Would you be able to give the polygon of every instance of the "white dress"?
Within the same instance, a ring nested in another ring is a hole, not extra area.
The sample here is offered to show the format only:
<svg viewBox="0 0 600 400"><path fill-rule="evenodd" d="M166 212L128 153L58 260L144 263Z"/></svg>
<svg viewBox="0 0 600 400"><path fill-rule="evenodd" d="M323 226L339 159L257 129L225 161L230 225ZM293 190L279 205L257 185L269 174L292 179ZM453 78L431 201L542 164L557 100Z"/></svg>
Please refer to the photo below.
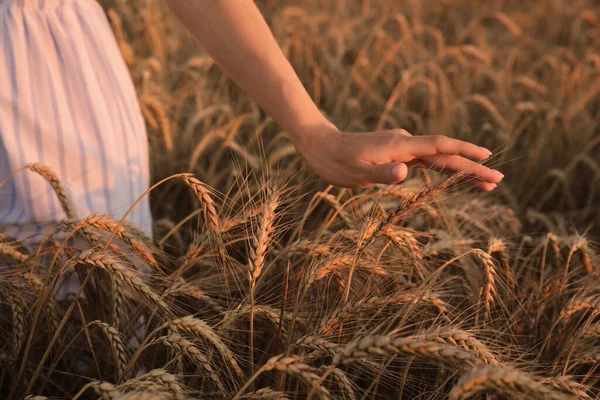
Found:
<svg viewBox="0 0 600 400"><path fill-rule="evenodd" d="M103 9L95 0L0 0L0 182L20 167L30 163L44 163L54 170L65 188L79 218L94 212L106 213L119 220L149 185L148 145L145 126L131 78ZM6 233L18 239L40 237L55 222L66 217L49 184L35 173L26 170L17 173L0 187L0 225ZM151 219L148 196L131 213L126 220L151 236Z"/></svg>

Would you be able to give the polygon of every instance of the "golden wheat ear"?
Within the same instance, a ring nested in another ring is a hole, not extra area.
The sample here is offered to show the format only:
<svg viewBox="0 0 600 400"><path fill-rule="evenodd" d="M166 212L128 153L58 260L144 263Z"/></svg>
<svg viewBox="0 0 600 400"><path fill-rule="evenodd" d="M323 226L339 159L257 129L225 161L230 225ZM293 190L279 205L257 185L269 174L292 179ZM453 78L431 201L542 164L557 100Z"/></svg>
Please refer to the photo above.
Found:
<svg viewBox="0 0 600 400"><path fill-rule="evenodd" d="M498 366L480 366L476 367L470 372L462 377L459 381L452 389L449 396L449 400L461 400L469 398L483 391L496 391L500 393L511 393L517 396L524 396L531 399L548 400L566 400L574 398L570 395L562 392L545 385L535 377L524 372Z"/></svg>

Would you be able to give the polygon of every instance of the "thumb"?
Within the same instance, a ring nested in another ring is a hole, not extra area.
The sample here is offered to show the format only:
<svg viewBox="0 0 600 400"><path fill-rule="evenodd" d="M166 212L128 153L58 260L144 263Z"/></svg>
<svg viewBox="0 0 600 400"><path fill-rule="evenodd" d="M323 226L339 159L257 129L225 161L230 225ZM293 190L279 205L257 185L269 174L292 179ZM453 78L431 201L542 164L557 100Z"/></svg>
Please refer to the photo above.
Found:
<svg viewBox="0 0 600 400"><path fill-rule="evenodd" d="M386 163L382 164L370 166L369 178L373 183L388 184L394 184L402 181L407 178L408 172L408 166L404 163Z"/></svg>

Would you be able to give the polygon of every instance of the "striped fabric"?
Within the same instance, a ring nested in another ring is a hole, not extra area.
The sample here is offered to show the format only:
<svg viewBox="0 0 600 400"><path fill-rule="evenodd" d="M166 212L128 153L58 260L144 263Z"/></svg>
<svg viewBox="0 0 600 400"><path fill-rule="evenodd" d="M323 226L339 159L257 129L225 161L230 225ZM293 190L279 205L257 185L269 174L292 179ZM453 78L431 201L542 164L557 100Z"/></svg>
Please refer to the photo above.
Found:
<svg viewBox="0 0 600 400"><path fill-rule="evenodd" d="M104 12L95 0L0 0L0 181L27 163L44 163L57 173L80 218L92 212L108 213L118 220L149 186L148 146L145 126L132 81ZM6 226L5 232L20 240L39 237L55 222L66 217L48 183L31 171L20 171L0 187L0 225ZM126 219L151 236L151 217L147 196Z"/></svg>

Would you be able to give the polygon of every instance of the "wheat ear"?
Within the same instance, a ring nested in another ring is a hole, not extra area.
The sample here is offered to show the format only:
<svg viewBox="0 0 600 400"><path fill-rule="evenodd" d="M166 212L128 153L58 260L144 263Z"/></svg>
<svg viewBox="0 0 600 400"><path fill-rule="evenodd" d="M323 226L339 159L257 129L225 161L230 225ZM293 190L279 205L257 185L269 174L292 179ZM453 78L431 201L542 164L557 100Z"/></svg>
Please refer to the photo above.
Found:
<svg viewBox="0 0 600 400"><path fill-rule="evenodd" d="M227 393L224 385L220 378L214 370L208 360L194 344L188 340L175 333L174 333L157 338L148 344L148 346L158 343L162 344L177 351L178 353L186 355L205 371L211 380L223 395Z"/></svg>
<svg viewBox="0 0 600 400"><path fill-rule="evenodd" d="M20 251L17 246L14 246L9 243L0 242L0 255L7 256L12 258L16 261L18 261L21 263L25 263L30 260L30 256Z"/></svg>
<svg viewBox="0 0 600 400"><path fill-rule="evenodd" d="M190 297L195 298L204 302L216 311L221 313L224 309L218 304L210 297L199 288L191 284L181 277L178 282L175 283L164 292L163 295L164 297L173 296L186 296Z"/></svg>
<svg viewBox="0 0 600 400"><path fill-rule="evenodd" d="M153 290L133 271L125 266L114 257L106 253L100 252L93 252L86 250L75 257L74 262L82 264L89 264L100 268L106 271L126 284L143 297L150 304L159 306L164 311L168 311L169 307L159 295Z"/></svg>
<svg viewBox="0 0 600 400"><path fill-rule="evenodd" d="M168 400L172 399L172 397L163 393L152 391L136 391L134 392L130 392L120 396L118 400ZM179 400L178 397L174 399ZM183 397L179 399L185 399Z"/></svg>
<svg viewBox="0 0 600 400"><path fill-rule="evenodd" d="M542 380L541 382L554 388L562 392L573 395L580 399L586 400L591 399L590 395L588 393L588 388L584 385L573 380L571 376L566 375L562 376L558 376L553 378L547 378Z"/></svg>
<svg viewBox="0 0 600 400"><path fill-rule="evenodd" d="M565 323L567 323L570 317L577 312L590 309L597 310L600 306L600 295L590 295L592 296L578 297L574 297L570 299L559 315L559 319Z"/></svg>
<svg viewBox="0 0 600 400"><path fill-rule="evenodd" d="M64 220L60 222L66 229L73 230L76 226L85 227L91 226L110 233L113 233L129 246L145 261L153 268L158 268L158 264L152 253L148 248L148 240L143 233L132 227L126 224L119 225L119 223L107 215L97 213L93 213L81 221L75 220ZM85 232L89 235L89 229ZM98 245L99 243L93 244Z"/></svg>
<svg viewBox="0 0 600 400"><path fill-rule="evenodd" d="M488 348L488 347L470 333L458 328L442 328L433 332L418 336L423 338L425 340L429 340L433 342L448 343L465 349L466 350L476 353L483 362L487 364L496 365L500 364L498 360Z"/></svg>
<svg viewBox="0 0 600 400"><path fill-rule="evenodd" d="M483 250L477 249L473 249L473 252L480 261L484 270L484 283L480 292L480 298L484 303L485 315L488 320L491 316L491 307L493 306L495 297L498 293L496 287L497 273L495 265L491 256Z"/></svg>
<svg viewBox="0 0 600 400"><path fill-rule="evenodd" d="M13 325L13 357L17 359L25 340L27 320L26 319L28 315L26 302L22 297L15 293L15 289L2 286L0 289L0 295L5 297L11 308Z"/></svg>
<svg viewBox="0 0 600 400"><path fill-rule="evenodd" d="M409 196L402 201L392 210L388 213L387 217L375 223L373 227L366 230L366 234L362 237L361 249L363 249L371 243L377 236L381 232L385 232L391 229L393 225L407 216L417 208L433 197L449 187L464 176L460 174L455 174L450 177L434 184Z"/></svg>
<svg viewBox="0 0 600 400"><path fill-rule="evenodd" d="M119 388L132 387L144 390L150 390L162 392L168 392L173 395L168 398L175 398L175 400L184 400L186 397L185 392L175 375L169 373L163 369L154 369L143 375L137 377L125 382L119 386Z"/></svg>
<svg viewBox="0 0 600 400"><path fill-rule="evenodd" d="M251 286L254 286L263 269L266 255L268 247L272 239L275 229L276 209L279 204L279 195L278 191L268 187L267 201L263 204L263 211L259 215L259 221L257 230L255 234L252 238L252 245L250 249L249 266L249 270Z"/></svg>
<svg viewBox="0 0 600 400"><path fill-rule="evenodd" d="M168 323L169 326L180 332L187 332L199 338L203 338L212 344L219 352L224 359L229 362L236 373L240 377L244 375L233 354L209 325L202 320L191 316L187 316L185 317L176 319Z"/></svg>
<svg viewBox="0 0 600 400"><path fill-rule="evenodd" d="M372 356L387 356L399 354L418 356L446 365L460 366L463 367L473 365L477 360L476 356L469 352L458 347L431 341L424 340L418 337L407 337L393 338L389 335L369 335L355 340L346 345L341 351L337 353L333 360L333 365L350 363L358 358Z"/></svg>
<svg viewBox="0 0 600 400"><path fill-rule="evenodd" d="M25 168L37 173L45 179L51 186L60 202L63 209L67 217L72 219L76 217L72 206L69 200L65 190L62 185L58 177L54 171L49 167L43 164L39 163L35 163L26 165Z"/></svg>
<svg viewBox="0 0 600 400"><path fill-rule="evenodd" d="M128 360L127 352L125 346L121 337L117 329L106 323L101 321L94 321L89 324L89 326L97 326L103 331L109 342L114 356L117 368L118 374L118 380L122 379Z"/></svg>
<svg viewBox="0 0 600 400"><path fill-rule="evenodd" d="M478 365L473 370L462 377L452 389L449 395L449 400L461 400L466 399L482 391L496 391L500 393L510 393L520 396L525 396L529 399L550 400L562 400L573 399L573 397L554 390L543 384L534 377L524 372L497 366L485 365Z"/></svg>
<svg viewBox="0 0 600 400"><path fill-rule="evenodd" d="M511 292L514 291L516 283L513 271L510 266L506 243L502 239L496 238L490 239L487 253L489 254L498 261L503 270L507 280L508 287Z"/></svg>
<svg viewBox="0 0 600 400"><path fill-rule="evenodd" d="M575 254L580 254L582 259L583 265L587 273L591 274L595 273L590 253L587 239L579 236L571 247L567 259L567 263L566 268L567 270L570 266L572 259Z"/></svg>
<svg viewBox="0 0 600 400"><path fill-rule="evenodd" d="M204 205L205 219L214 233L219 233L221 230L221 225L217 210L211 196L207 186L191 174L183 174L182 178L193 191L199 201Z"/></svg>
<svg viewBox="0 0 600 400"><path fill-rule="evenodd" d="M248 393L242 396L241 399L258 400L288 400L289 398L282 392L274 390L270 388L262 388L250 393Z"/></svg>
<svg viewBox="0 0 600 400"><path fill-rule="evenodd" d="M287 356L282 354L271 358L247 381L236 395L233 400L239 399L244 390L252 383L257 376L264 372L274 370L298 377L310 387L314 390L318 397L324 399L330 397L328 391L320 385L320 378L315 372L314 368L306 364L304 364L298 356Z"/></svg>
<svg viewBox="0 0 600 400"><path fill-rule="evenodd" d="M100 395L102 400L113 400L120 399L123 394L119 389L112 384L108 382L92 381L82 387L80 391L71 399L76 400L80 398L89 389L93 389L96 393Z"/></svg>
<svg viewBox="0 0 600 400"><path fill-rule="evenodd" d="M334 368L330 375L336 383L342 392L345 399L353 400L357 399L355 393L352 383L347 376L342 370L338 368ZM323 364L317 371L318 373L323 374L327 371L329 367Z"/></svg>

